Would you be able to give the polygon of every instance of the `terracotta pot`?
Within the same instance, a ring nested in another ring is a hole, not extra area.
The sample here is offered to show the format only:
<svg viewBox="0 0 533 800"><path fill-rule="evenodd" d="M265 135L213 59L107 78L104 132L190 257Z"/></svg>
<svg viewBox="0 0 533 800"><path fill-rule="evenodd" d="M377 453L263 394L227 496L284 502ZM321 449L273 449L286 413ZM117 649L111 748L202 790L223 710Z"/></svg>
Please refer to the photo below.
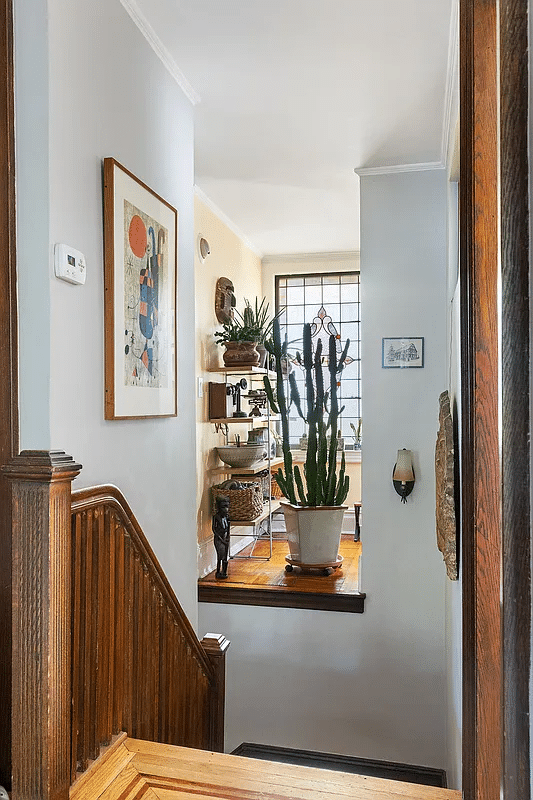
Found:
<svg viewBox="0 0 533 800"><path fill-rule="evenodd" d="M257 366L260 360L260 356L256 349L256 343L248 341L230 341L224 343L226 349L223 354L223 358L225 366Z"/></svg>
<svg viewBox="0 0 533 800"><path fill-rule="evenodd" d="M318 564L322 565L336 562L338 557L343 517L347 506L296 506L286 502L281 503L284 514L291 559L291 563L301 563L307 565Z"/></svg>

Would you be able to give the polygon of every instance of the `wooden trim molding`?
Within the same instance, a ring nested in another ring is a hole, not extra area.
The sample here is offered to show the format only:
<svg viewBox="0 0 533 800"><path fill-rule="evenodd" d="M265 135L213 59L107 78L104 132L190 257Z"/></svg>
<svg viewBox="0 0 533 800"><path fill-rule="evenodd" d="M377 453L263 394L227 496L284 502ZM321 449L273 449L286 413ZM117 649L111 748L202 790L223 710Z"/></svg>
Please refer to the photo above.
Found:
<svg viewBox="0 0 533 800"><path fill-rule="evenodd" d="M2 375L0 386L0 467L7 463L18 451L19 424L18 413L18 356L16 262L15 140L14 121L13 17L12 0L2 0L0 7L0 67L2 74L0 85L0 198L3 219L0 229L0 277L2 288L0 295L0 317L2 321L2 336L0 340L0 371ZM2 734L0 738L0 783L9 789L11 785L11 592L11 517L10 488L4 477L0 475L0 642L0 719L2 723Z"/></svg>
<svg viewBox="0 0 533 800"><path fill-rule="evenodd" d="M364 608L366 593L348 594L328 594L317 592L298 592L293 589L289 591L281 587L252 588L248 586L241 587L224 585L216 586L205 584L198 581L198 602L225 604L287 608L298 608L355 613L364 613Z"/></svg>
<svg viewBox="0 0 533 800"><path fill-rule="evenodd" d="M527 25L528 8L525 0L460 0L461 58L461 164L460 187L462 390L462 489L463 661L463 788L465 800L497 800L502 790L506 800L527 800L530 796L529 688L531 591L530 559L529 346L528 88Z"/></svg>
<svg viewBox="0 0 533 800"><path fill-rule="evenodd" d="M316 768L333 770L415 784L447 788L446 772L441 769L394 762L362 758L341 754L327 753L283 747L255 743L243 742L231 754L246 757Z"/></svg>
<svg viewBox="0 0 533 800"><path fill-rule="evenodd" d="M463 788L466 800L497 800L502 774L501 748L502 722L502 675L500 587L501 541L500 519L501 485L499 450L498 343L498 284L499 242L498 215L497 0L464 0L461 4L461 118L460 228L462 407L462 515L463 637Z"/></svg>
<svg viewBox="0 0 533 800"><path fill-rule="evenodd" d="M69 758L71 733L70 726L71 693L70 688L71 655L70 596L71 549L69 536L71 483L82 467L62 451L24 451L4 466L4 474L10 483L13 514L13 576L12 593L13 635L12 658L12 760L13 796L18 800L67 800L70 783Z"/></svg>
<svg viewBox="0 0 533 800"><path fill-rule="evenodd" d="M211 664L214 672L214 686L211 696L211 749L218 752L224 752L224 735L225 701L226 653L230 643L228 639L222 635L208 632L200 643Z"/></svg>
<svg viewBox="0 0 533 800"><path fill-rule="evenodd" d="M528 70L528 0L508 0L500 3L500 98L501 138L500 155L501 189L500 213L501 219L502 351L502 504L503 727L504 800L527 800L530 796L530 757L529 682L531 651L530 438L530 376L529 257Z"/></svg>

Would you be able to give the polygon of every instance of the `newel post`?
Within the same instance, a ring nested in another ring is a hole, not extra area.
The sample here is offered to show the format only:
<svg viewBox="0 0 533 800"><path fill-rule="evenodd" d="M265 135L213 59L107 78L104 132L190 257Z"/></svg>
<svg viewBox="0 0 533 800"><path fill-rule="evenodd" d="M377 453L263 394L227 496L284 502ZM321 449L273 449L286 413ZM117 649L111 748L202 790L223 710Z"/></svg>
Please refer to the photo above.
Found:
<svg viewBox="0 0 533 800"><path fill-rule="evenodd" d="M12 653L12 744L13 800L67 800L70 785L71 667L71 563L71 483L82 467L62 451L27 451L13 458L3 469L11 485L13 556L12 605L13 644Z"/></svg>
<svg viewBox="0 0 533 800"><path fill-rule="evenodd" d="M225 699L226 652L231 642L224 635L213 633L207 633L201 641L204 650L214 670L215 680L211 697L211 750L218 752L224 752Z"/></svg>

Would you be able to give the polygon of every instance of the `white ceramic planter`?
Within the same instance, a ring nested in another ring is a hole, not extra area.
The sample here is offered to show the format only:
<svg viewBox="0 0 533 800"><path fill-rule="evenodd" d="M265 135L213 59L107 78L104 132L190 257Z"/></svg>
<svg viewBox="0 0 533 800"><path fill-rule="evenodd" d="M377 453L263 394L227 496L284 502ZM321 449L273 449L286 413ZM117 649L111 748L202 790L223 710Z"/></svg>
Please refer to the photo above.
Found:
<svg viewBox="0 0 533 800"><path fill-rule="evenodd" d="M344 513L348 506L329 506L307 507L295 506L286 502L281 503L284 514L291 561L308 565L333 563L337 561Z"/></svg>

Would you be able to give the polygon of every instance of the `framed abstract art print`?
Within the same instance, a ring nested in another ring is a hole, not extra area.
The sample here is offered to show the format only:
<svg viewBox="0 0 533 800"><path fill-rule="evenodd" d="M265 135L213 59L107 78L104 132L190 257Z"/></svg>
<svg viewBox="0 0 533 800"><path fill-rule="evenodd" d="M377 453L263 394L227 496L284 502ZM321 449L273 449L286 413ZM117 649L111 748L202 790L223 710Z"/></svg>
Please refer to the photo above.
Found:
<svg viewBox="0 0 533 800"><path fill-rule="evenodd" d="M104 160L104 244L105 324L105 418L110 420L154 417L177 416L177 329L176 306L177 266L177 210L111 157Z"/></svg>

